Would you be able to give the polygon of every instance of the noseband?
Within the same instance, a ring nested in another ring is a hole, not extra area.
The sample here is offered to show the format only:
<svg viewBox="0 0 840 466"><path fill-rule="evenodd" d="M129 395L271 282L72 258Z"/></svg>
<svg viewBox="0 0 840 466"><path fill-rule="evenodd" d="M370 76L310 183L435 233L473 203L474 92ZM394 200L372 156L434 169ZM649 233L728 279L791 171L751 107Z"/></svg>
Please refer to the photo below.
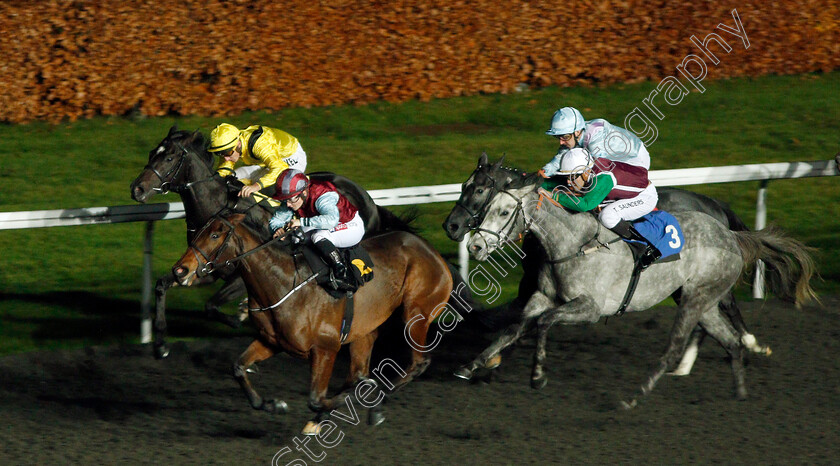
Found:
<svg viewBox="0 0 840 466"><path fill-rule="evenodd" d="M482 233L486 233L495 238L494 248L500 247L504 241L511 241L510 237L515 226L517 218L522 213L525 225L523 233L529 231L535 219L528 220L525 215L522 199L518 198L506 190L499 190L499 194L505 194L513 198L517 205L512 215L504 225L497 231L490 230L478 227L473 230ZM522 238L522 233L520 233L517 240Z"/></svg>
<svg viewBox="0 0 840 466"><path fill-rule="evenodd" d="M175 143L182 152L181 156L177 164L164 174L162 175L151 163L151 161L143 168L151 171L160 179L161 183L160 187L152 188L152 189L160 194L166 194L172 190L177 192L177 187L173 189L172 182L178 175L189 153L181 144Z"/></svg>
<svg viewBox="0 0 840 466"><path fill-rule="evenodd" d="M194 156L194 154L181 144L177 142L172 142L181 151L180 158L177 164L169 170L163 175L150 163L143 168L152 171L158 177L161 182L160 187L151 188L159 194L166 194L172 192L180 193L190 188L196 184L212 180L213 176L203 179L194 181L189 183L175 184L173 182L178 176L186 160L190 156Z"/></svg>

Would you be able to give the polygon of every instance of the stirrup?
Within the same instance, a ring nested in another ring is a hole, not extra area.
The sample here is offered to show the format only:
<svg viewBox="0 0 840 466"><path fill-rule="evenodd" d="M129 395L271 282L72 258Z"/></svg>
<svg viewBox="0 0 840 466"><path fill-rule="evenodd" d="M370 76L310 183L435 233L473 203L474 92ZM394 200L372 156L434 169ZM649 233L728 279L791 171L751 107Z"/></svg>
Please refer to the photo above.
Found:
<svg viewBox="0 0 840 466"><path fill-rule="evenodd" d="M651 265L655 263L662 255L660 251L653 247L648 246L640 257L638 261L638 265L640 270L645 270Z"/></svg>

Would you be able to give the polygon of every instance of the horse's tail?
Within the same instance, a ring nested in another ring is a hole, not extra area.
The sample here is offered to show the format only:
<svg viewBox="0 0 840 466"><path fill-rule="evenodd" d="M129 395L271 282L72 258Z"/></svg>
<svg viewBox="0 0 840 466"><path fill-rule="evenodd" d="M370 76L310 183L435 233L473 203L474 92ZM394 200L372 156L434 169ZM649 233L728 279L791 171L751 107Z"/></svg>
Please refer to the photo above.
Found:
<svg viewBox="0 0 840 466"><path fill-rule="evenodd" d="M380 231L382 232L395 231L403 231L415 234L417 233L416 229L410 225L418 216L416 208L410 209L400 216L385 208L377 205L377 210L381 224Z"/></svg>
<svg viewBox="0 0 840 466"><path fill-rule="evenodd" d="M728 225L730 230L735 231L749 231L750 229L742 220L731 208L727 203L714 198L710 198L715 201L721 210L725 215L728 221Z"/></svg>
<svg viewBox="0 0 840 466"><path fill-rule="evenodd" d="M745 267L751 267L756 261L761 260L767 265L767 272L766 277L771 291L780 298L795 303L797 307L812 300L820 301L810 285L810 280L816 273L816 266L811 254L816 250L788 236L777 227L772 226L759 231L746 231L734 232L742 254Z"/></svg>

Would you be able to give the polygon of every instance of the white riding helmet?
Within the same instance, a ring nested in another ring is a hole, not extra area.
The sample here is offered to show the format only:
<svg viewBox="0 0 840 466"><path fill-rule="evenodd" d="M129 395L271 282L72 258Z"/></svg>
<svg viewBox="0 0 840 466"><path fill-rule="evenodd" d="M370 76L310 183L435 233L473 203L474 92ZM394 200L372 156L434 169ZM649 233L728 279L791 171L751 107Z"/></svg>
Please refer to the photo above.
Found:
<svg viewBox="0 0 840 466"><path fill-rule="evenodd" d="M576 131L584 129L585 125L585 121L581 113L575 107L565 107L556 111L553 116L550 129L546 133L547 135L556 136L573 133Z"/></svg>
<svg viewBox="0 0 840 466"><path fill-rule="evenodd" d="M580 174L590 168L594 165L594 160L589 153L589 152L582 148L573 148L566 152L561 159L560 166L558 173L562 175Z"/></svg>

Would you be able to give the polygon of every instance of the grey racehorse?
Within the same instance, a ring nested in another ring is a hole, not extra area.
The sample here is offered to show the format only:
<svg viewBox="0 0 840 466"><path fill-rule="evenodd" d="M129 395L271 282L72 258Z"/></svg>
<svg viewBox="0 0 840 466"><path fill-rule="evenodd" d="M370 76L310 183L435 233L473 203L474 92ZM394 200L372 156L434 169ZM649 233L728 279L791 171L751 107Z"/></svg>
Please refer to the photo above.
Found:
<svg viewBox="0 0 840 466"><path fill-rule="evenodd" d="M450 239L460 241L472 229L479 225L484 215L482 207L486 206L491 196L511 180L525 176L527 172L504 166L504 156L494 163L489 163L487 155L482 154L474 171L462 185L461 194L454 207L444 222L443 227ZM742 231L749 229L725 202L694 192L670 187L660 187L658 191L657 207L668 212L694 211L706 213L719 221L731 230ZM491 323L492 328L514 316L518 316L536 286L536 273L543 259L543 253L538 243L530 234L524 238L522 246L525 256L522 263L524 274L520 282L518 296L511 302L482 316L483 321ZM729 292L718 304L732 322L746 348L754 353L768 356L772 353L769 347L759 344L744 322L733 293ZM699 327L693 334L679 366L672 374L688 376L698 353L698 348L705 334ZM501 357L490 362L493 367L501 363Z"/></svg>
<svg viewBox="0 0 840 466"><path fill-rule="evenodd" d="M534 320L537 324L538 335L531 380L534 388L542 388L547 380L544 368L547 330L555 323L571 324L593 322L616 313L625 294L634 264L630 249L621 241L608 248L598 246L616 239L616 235L601 226L599 221L590 213L571 213L552 201L538 186L542 179L538 174L513 180L493 197L486 207L486 216L469 243L469 251L478 260L486 260L491 253L528 231L536 236L548 257L538 272L537 290L526 303L520 321L506 329L501 336L471 363L461 368L455 375L467 378L519 338ZM698 323L727 350L730 356L737 397L743 399L747 393L744 377L743 347L733 326L718 307L718 302L734 286L744 269L760 259L768 265L769 289L779 297L800 304L816 297L809 283L815 271L808 247L774 229L734 232L710 216L697 212L675 213L683 229L685 239L680 259L672 262L656 263L642 273L629 307L630 312L645 310L672 296L679 306L667 350L641 388L641 395L647 395L668 369L673 369L682 354L691 331ZM624 405L635 406L636 396Z"/></svg>

